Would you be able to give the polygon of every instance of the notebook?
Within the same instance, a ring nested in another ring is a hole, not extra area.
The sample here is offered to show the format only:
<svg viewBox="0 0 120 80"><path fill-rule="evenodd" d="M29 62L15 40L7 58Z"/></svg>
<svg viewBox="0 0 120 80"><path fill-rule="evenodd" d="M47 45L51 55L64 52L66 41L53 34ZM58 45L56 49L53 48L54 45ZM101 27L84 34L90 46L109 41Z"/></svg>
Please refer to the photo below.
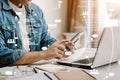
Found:
<svg viewBox="0 0 120 80"><path fill-rule="evenodd" d="M104 29L100 38L99 43L97 47L98 48L82 48L78 50L76 50L74 54L69 57L65 59L58 60L57 63L64 65L72 66L77 67L83 68L87 68L87 69L99 67L107 64L110 64L119 60L120 58L120 36L119 38L120 31L120 27L108 27L104 28Z"/></svg>
<svg viewBox="0 0 120 80"><path fill-rule="evenodd" d="M96 78L92 76L83 70L79 69L73 69L75 70L65 71L58 71L53 74L59 79L57 80L96 80Z"/></svg>

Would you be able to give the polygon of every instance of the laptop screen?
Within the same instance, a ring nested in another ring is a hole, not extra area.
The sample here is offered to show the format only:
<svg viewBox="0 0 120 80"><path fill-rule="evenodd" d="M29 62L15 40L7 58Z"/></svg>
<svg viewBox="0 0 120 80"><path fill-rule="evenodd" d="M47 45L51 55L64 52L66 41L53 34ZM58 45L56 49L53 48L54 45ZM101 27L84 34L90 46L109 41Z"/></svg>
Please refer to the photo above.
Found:
<svg viewBox="0 0 120 80"><path fill-rule="evenodd" d="M97 66L99 66L111 63L119 60L120 58L120 53L119 55L120 49L120 45L119 47L120 41L120 36L119 38L120 31L120 27L105 27L101 36L97 50L97 52L95 56L94 64L95 68Z"/></svg>

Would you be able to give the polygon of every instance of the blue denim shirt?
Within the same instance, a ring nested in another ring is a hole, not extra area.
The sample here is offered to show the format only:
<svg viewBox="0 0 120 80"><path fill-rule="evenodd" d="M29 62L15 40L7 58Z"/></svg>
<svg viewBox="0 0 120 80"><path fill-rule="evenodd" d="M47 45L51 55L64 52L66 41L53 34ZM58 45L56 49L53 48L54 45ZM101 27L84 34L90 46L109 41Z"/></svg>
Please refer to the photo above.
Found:
<svg viewBox="0 0 120 80"><path fill-rule="evenodd" d="M15 61L19 60L22 56L23 57L26 52L22 48L22 44L19 26L19 18L17 14L15 12L10 6L8 2L8 0L3 0L1 1L0 2L0 67L8 65L13 65ZM45 21L44 16L42 11L39 7L32 3L29 4L29 5L25 7L26 9L26 22L28 35L29 39L29 43L30 51L40 51L42 47L48 47L57 40L52 37L51 37L48 31L48 27Z"/></svg>

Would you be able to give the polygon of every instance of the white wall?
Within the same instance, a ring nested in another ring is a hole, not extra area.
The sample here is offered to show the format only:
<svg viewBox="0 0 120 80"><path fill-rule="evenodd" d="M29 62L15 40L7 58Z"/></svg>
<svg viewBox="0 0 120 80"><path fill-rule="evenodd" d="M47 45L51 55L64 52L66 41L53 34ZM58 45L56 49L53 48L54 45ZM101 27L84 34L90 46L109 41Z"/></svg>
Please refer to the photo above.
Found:
<svg viewBox="0 0 120 80"><path fill-rule="evenodd" d="M58 39L60 39L58 40L62 39L62 33L66 31L66 26L67 12L67 0L62 0L61 7L60 9L58 6L58 1L61 1L59 0L33 0L32 2L36 3L40 8L42 8L43 11L48 25L49 27L49 29L52 35ZM55 22L56 19L61 20L61 22Z"/></svg>

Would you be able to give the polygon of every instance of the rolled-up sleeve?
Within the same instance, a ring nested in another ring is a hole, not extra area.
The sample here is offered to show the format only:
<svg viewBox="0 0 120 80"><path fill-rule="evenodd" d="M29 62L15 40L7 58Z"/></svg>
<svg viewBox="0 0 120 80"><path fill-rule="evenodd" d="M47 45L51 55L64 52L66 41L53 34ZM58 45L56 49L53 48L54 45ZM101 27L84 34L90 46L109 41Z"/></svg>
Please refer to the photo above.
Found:
<svg viewBox="0 0 120 80"><path fill-rule="evenodd" d="M7 47L5 43L5 40L0 30L0 67L6 66L9 65L14 65L14 62L18 60L23 57L26 52L24 50L18 49L14 50Z"/></svg>
<svg viewBox="0 0 120 80"><path fill-rule="evenodd" d="M23 57L26 52L22 50L20 50L16 49L18 50L14 50L6 48L2 48L1 50L0 48L0 67L11 65L14 65L14 62L18 60Z"/></svg>

